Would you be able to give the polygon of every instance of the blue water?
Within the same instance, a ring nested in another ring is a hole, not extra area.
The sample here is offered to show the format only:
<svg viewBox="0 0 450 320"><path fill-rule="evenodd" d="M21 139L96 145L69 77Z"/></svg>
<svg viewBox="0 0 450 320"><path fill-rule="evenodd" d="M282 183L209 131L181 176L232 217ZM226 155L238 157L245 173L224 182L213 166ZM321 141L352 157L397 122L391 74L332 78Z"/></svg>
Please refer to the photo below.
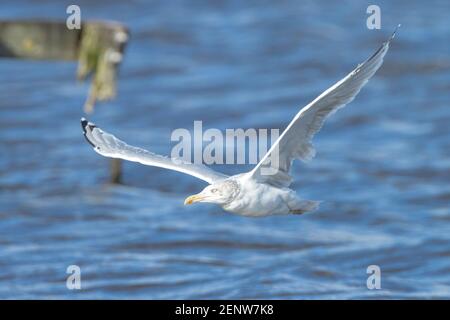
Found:
<svg viewBox="0 0 450 320"><path fill-rule="evenodd" d="M311 214L253 219L232 215L215 206L205 204L183 207L183 199L205 187L202 181L184 175L125 162L123 185L109 185L109 161L96 154L83 140L79 123L89 84L76 84L74 63L0 60L0 298L65 299L136 298L140 299L267 298L309 299L450 298L450 30L448 1L377 1L382 11L382 30L366 29L366 9L370 1L149 1L85 1L79 1L83 19L113 19L129 25L132 36L121 68L118 97L114 101L98 104L90 119L128 142L167 155L173 146L169 136L176 127L192 129L194 120L202 120L205 128L284 128L296 111L370 55L393 30L398 23L402 25L381 69L351 104L331 118L315 139L317 157L309 164L295 163L293 188L305 198L324 200L319 210ZM0 18L48 18L66 20L66 7L74 1L1 1ZM81 269L82 290L66 289L66 267L77 264ZM367 266L378 265L381 269L381 290L367 290ZM230 175L251 167L233 165L216 167Z"/></svg>

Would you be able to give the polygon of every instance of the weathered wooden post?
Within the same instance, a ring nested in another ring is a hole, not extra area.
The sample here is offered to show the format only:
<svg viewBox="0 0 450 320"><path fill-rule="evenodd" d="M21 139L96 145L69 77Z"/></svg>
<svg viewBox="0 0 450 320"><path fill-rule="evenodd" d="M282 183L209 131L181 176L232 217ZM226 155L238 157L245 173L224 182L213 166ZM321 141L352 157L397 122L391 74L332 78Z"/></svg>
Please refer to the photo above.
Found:
<svg viewBox="0 0 450 320"><path fill-rule="evenodd" d="M96 100L104 101L114 98L116 94L117 72L123 57L124 49L129 37L128 29L120 23L100 21L89 21L81 24L81 29L68 29L65 22L22 20L24 21L0 21L0 57L23 59L48 60L73 60L78 61L77 79L84 80L92 75L92 83L84 107L86 113L93 112ZM119 183L121 178L121 162L117 159L112 159L111 166L111 182Z"/></svg>

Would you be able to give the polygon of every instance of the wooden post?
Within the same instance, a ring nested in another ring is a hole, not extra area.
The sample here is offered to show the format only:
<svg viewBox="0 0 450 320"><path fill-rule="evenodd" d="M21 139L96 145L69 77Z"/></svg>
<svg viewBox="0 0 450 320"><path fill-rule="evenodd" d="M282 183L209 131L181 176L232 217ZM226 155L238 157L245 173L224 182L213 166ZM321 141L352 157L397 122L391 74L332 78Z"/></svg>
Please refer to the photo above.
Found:
<svg viewBox="0 0 450 320"><path fill-rule="evenodd" d="M113 183L117 184L121 183L122 177L122 161L119 159L113 158L115 159L111 159L110 164L110 170L111 174L110 175L110 179L111 183Z"/></svg>
<svg viewBox="0 0 450 320"><path fill-rule="evenodd" d="M129 37L127 28L121 24L115 22L89 21L82 24L81 29L68 29L65 22L34 20L24 20L20 21L0 21L0 57L23 59L48 60L78 60L77 79L84 80L92 74L92 83L84 107L86 113L93 112L95 102L112 99L116 94L117 71L122 59L125 47ZM122 173L120 160L114 158L111 162L111 182L120 183Z"/></svg>

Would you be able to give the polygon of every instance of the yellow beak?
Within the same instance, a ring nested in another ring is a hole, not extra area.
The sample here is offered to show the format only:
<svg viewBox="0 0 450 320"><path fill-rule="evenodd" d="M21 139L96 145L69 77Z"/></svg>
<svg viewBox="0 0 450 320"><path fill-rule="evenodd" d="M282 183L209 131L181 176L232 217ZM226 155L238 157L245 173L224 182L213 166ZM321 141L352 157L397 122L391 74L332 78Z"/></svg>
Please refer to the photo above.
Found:
<svg viewBox="0 0 450 320"><path fill-rule="evenodd" d="M184 205L189 205L202 200L206 197L200 194L195 194L197 195L193 195L186 198L184 202Z"/></svg>

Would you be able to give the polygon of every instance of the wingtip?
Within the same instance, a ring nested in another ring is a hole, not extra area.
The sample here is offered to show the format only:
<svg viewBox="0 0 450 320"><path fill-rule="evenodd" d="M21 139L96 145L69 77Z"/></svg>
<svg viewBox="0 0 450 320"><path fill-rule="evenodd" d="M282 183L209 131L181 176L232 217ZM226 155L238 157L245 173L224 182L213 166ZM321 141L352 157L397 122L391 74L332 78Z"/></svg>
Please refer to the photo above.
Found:
<svg viewBox="0 0 450 320"><path fill-rule="evenodd" d="M88 134L88 128L91 132L92 130L92 129L96 127L95 124L91 123L86 119L83 116L80 120L83 132L83 134L86 140L92 147L96 148L95 144L89 139Z"/></svg>
<svg viewBox="0 0 450 320"><path fill-rule="evenodd" d="M398 24L391 36L388 41L390 41L395 38L395 36L398 30L401 26L401 24Z"/></svg>
<svg viewBox="0 0 450 320"><path fill-rule="evenodd" d="M88 120L86 118L82 117L80 120L82 129L83 129L83 132L86 133L86 127L88 124Z"/></svg>
<svg viewBox="0 0 450 320"><path fill-rule="evenodd" d="M82 117L80 120L83 131L86 132L86 128L88 128L92 130L92 129L96 127L97 126L93 123L88 121L86 118Z"/></svg>

